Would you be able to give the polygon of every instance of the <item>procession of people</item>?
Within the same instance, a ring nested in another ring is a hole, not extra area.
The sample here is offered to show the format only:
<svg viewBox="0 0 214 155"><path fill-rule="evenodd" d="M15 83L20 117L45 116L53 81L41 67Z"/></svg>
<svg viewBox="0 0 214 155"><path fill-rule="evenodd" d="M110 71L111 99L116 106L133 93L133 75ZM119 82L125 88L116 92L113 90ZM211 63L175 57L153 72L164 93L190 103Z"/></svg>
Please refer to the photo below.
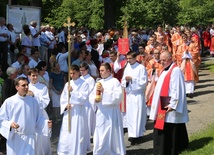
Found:
<svg viewBox="0 0 214 155"><path fill-rule="evenodd" d="M62 26L57 34L54 27L48 25L37 28L37 21L31 21L30 25L24 25L22 37L14 33L12 24L5 25L5 19L0 16L0 59L1 69L6 78L0 78L1 95L0 122L1 145L5 144L7 154L29 155L51 155L51 134L55 129L51 126L62 122L57 147L57 155L85 155L91 150L90 139L93 139L93 155L126 155L126 148L123 134L127 130L130 145L137 145L141 142L146 130L146 125L148 120L154 121L153 155L177 155L188 147L188 135L186 124L189 120L187 108L187 97L193 98L195 86L199 80L199 67L201 63L201 57L208 52L213 56L214 50L214 26L201 29L195 27L179 26L163 28L160 24L156 29L144 29L130 28L127 37L121 30L114 28L108 30L93 32L84 27L68 29ZM121 51L122 47L121 40L128 39L128 47L125 52Z"/></svg>

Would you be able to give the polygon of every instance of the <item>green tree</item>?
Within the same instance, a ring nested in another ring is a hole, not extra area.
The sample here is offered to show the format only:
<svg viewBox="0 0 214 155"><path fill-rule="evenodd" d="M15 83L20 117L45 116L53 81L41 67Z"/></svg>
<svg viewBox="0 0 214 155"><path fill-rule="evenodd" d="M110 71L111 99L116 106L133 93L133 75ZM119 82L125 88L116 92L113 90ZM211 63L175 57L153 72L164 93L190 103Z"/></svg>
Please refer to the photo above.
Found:
<svg viewBox="0 0 214 155"><path fill-rule="evenodd" d="M172 24L176 23L176 18L175 18L179 10L178 1L179 0L141 0L143 1L135 0L129 0L124 7L120 8L124 14L121 19L120 22L122 23L125 18L126 18L130 26L139 27L153 27L159 24Z"/></svg>
<svg viewBox="0 0 214 155"><path fill-rule="evenodd" d="M128 23L129 27L136 27L145 26L146 16L146 8L144 2L145 1L133 0L127 0L124 6L121 7L122 14L123 14L120 18L117 25L123 26L125 19Z"/></svg>
<svg viewBox="0 0 214 155"><path fill-rule="evenodd" d="M213 17L214 11L213 7L214 5L214 1L212 0L180 0L180 6L181 10L178 15L177 17L178 19L178 23L184 25L188 25L192 26L202 24L208 24L211 22L213 22Z"/></svg>

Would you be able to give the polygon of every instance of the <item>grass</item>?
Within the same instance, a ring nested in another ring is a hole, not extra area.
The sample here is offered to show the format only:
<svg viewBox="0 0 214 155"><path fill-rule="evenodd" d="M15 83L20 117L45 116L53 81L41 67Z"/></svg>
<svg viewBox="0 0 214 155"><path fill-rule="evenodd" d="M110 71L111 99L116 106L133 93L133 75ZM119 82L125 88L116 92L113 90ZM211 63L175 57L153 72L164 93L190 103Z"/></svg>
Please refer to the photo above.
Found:
<svg viewBox="0 0 214 155"><path fill-rule="evenodd" d="M181 155L214 155L214 123L211 123L207 128L199 132L194 134L189 137L189 145L188 149L180 154ZM204 62L203 61L200 67L203 70L208 70L214 73L214 60L208 60Z"/></svg>
<svg viewBox="0 0 214 155"><path fill-rule="evenodd" d="M180 154L181 155L214 155L214 123L211 123L206 129L201 131L198 133L194 134L189 137L189 145L188 149Z"/></svg>
<svg viewBox="0 0 214 155"><path fill-rule="evenodd" d="M213 74L214 72L214 60L206 60L208 61L202 62L202 64L200 66L201 69L204 70L208 70L212 72Z"/></svg>

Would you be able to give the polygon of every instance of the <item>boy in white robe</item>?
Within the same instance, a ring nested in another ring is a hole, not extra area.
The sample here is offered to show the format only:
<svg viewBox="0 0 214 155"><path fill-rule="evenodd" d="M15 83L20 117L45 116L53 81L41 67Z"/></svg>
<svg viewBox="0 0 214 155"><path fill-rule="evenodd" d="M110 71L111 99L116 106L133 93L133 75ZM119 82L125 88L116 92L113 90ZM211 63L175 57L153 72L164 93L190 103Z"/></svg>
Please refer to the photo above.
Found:
<svg viewBox="0 0 214 155"><path fill-rule="evenodd" d="M126 109L127 109L126 113L127 121L128 133L129 141L131 141L131 145L136 145L134 144L140 143L142 135L143 136L144 135L146 123L147 112L145 100L145 91L147 84L148 78L146 68L142 65L137 62L136 57L137 56L135 52L131 51L129 52L128 52L126 57L128 63L124 71L121 84L125 89L126 93Z"/></svg>
<svg viewBox="0 0 214 155"><path fill-rule="evenodd" d="M96 118L95 113L96 107L89 102L89 97L85 103L85 107L88 121L89 133L90 136L93 136L95 128L95 116ZM87 63L86 62L82 62L84 63L80 64L80 72L82 76L80 78L86 81L89 86L89 94L91 93L94 88L95 82L94 78L89 74L89 67Z"/></svg>
<svg viewBox="0 0 214 155"><path fill-rule="evenodd" d="M84 104L86 101L88 97L89 93L88 94L89 87L87 83L82 79L80 78L80 74L79 67L76 65L72 65L70 69L70 76L72 79L69 83L67 82L64 87L60 100L60 108L61 114L64 114L61 128L57 152L60 155L85 155L88 153L86 152L90 150L90 139L88 129L87 117ZM71 125L70 130L70 132L68 128L70 126L68 125L70 120ZM70 114L70 118L68 121L68 111ZM70 95L70 99L68 104L68 95Z"/></svg>
<svg viewBox="0 0 214 155"><path fill-rule="evenodd" d="M43 84L39 82L38 81L38 70L34 68L31 68L28 72L28 77L30 80L29 86L29 90L28 94L36 99L42 112L44 117L48 120L49 118L47 113L45 110L45 109L48 105L50 101L48 90L48 88ZM50 155L52 154L51 149L50 134L48 137L37 134L37 150L36 150L38 155Z"/></svg>
<svg viewBox="0 0 214 155"><path fill-rule="evenodd" d="M10 155L16 154L19 155L36 155L35 150L36 145L35 138L35 132L36 132L45 136L48 137L49 131L48 129L52 127L52 122L44 118L41 112L37 102L33 97L27 95L28 91L28 81L25 77L20 77L15 80L15 86L18 92L13 96L6 99L2 106L0 110L0 132L7 140L7 154Z"/></svg>
<svg viewBox="0 0 214 155"><path fill-rule="evenodd" d="M96 113L96 124L93 142L94 142L94 146L93 153L95 155L124 155L126 154L123 129L122 120L121 114L119 106L122 98L122 90L120 82L115 78L114 79L111 75L111 68L110 64L106 63L103 63L100 67L100 74L102 78L99 82L101 85L96 84L96 86L93 91L91 95L89 97L90 102L94 104L98 107L98 109ZM100 101L96 99L95 101L95 98L99 91L100 92L102 97Z"/></svg>

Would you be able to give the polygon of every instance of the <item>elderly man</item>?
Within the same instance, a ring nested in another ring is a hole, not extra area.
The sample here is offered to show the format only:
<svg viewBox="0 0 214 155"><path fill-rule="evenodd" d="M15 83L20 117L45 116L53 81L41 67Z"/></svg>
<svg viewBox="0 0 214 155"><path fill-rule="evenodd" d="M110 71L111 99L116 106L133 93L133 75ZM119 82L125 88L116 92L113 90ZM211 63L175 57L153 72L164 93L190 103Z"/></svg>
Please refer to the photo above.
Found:
<svg viewBox="0 0 214 155"><path fill-rule="evenodd" d="M187 106L186 95L185 91L184 76L181 70L177 67L175 63L173 63L171 53L167 52L163 52L160 56L160 60L162 65L164 69L161 74L156 85L152 102L151 112L150 115L150 119L155 121L154 132L154 155L167 155L171 154L175 155L180 153L184 149L188 146L188 137L186 127L185 125L188 121L188 115Z"/></svg>

